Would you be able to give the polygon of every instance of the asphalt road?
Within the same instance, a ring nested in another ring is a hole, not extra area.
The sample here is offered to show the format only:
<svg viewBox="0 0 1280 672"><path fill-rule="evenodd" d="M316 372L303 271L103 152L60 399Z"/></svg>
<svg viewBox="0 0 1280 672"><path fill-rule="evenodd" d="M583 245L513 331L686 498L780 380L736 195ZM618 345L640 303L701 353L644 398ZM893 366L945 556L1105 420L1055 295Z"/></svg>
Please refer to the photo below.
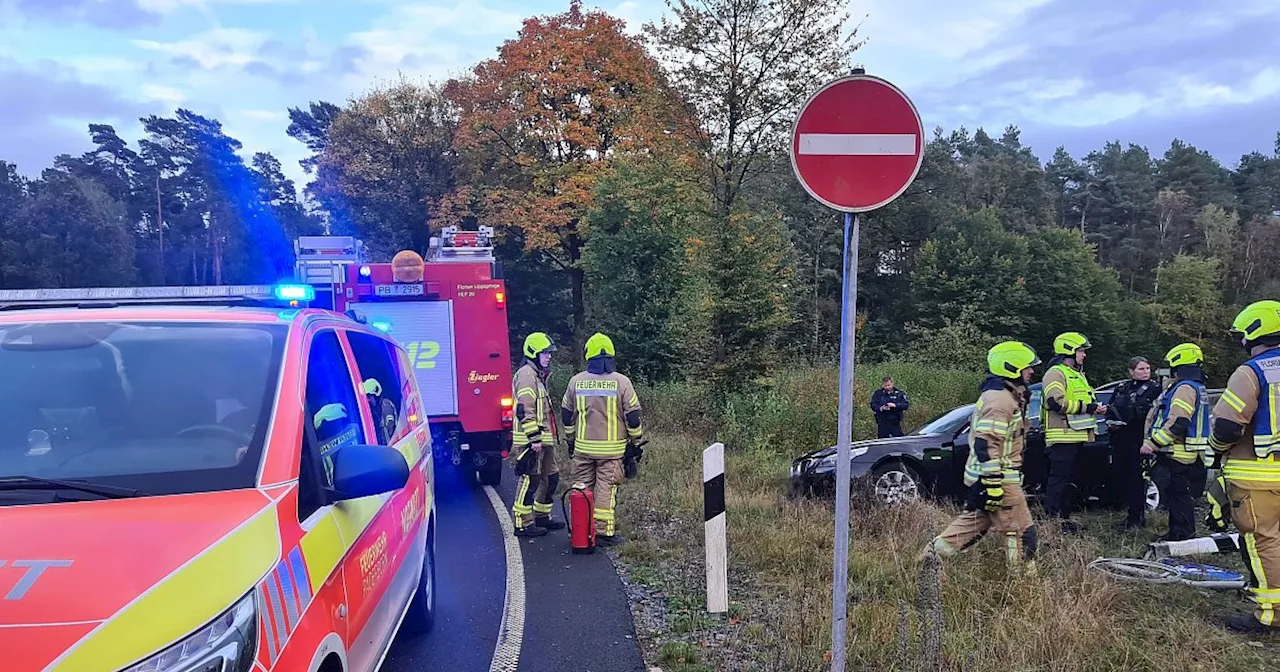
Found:
<svg viewBox="0 0 1280 672"><path fill-rule="evenodd" d="M507 563L502 529L484 489L450 468L438 468L436 488L439 535L437 542L438 616L433 632L418 638L400 637L381 669L386 672L488 672L494 657L506 599ZM647 669L643 663L625 593L608 556L600 551L591 555L571 555L566 530L558 530L538 539L518 539L524 576L525 616L518 669L522 672L642 672ZM509 468L497 489L505 505L504 515L509 516L516 481ZM557 501L554 516L561 520L563 516Z"/></svg>

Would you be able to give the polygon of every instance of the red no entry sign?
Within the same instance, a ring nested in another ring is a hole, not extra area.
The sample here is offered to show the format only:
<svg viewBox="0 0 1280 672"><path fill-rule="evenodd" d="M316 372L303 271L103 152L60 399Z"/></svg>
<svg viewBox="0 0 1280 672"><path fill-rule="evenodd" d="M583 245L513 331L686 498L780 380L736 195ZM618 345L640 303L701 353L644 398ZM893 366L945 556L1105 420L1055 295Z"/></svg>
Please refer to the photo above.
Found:
<svg viewBox="0 0 1280 672"><path fill-rule="evenodd" d="M902 194L914 179L921 165L924 147L923 125L915 106L903 92L885 80L864 74L857 74L832 81L813 94L800 110L792 136L791 153L793 168L800 182L813 197L832 208L846 212L865 212L884 206Z"/></svg>

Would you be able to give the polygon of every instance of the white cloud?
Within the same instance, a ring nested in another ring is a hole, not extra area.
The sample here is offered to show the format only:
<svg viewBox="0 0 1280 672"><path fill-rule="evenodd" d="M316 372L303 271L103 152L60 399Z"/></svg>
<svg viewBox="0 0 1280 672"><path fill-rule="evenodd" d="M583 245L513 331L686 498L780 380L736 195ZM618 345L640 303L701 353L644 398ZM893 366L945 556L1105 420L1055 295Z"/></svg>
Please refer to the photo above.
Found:
<svg viewBox="0 0 1280 672"><path fill-rule="evenodd" d="M138 4L145 9L158 12L170 13L185 7L191 7L204 9L214 5L244 5L294 3L301 0L139 0Z"/></svg>
<svg viewBox="0 0 1280 672"><path fill-rule="evenodd" d="M186 95L180 90L173 87L154 84L144 84L139 88L145 100L162 102L175 107L184 103L187 99Z"/></svg>
<svg viewBox="0 0 1280 672"><path fill-rule="evenodd" d="M162 42L151 40L133 40L133 44L142 48L178 57L185 57L193 60L205 69L214 69L225 66L243 66L255 60L255 53L269 37L269 33L236 28L216 28L193 36L187 39L174 42Z"/></svg>

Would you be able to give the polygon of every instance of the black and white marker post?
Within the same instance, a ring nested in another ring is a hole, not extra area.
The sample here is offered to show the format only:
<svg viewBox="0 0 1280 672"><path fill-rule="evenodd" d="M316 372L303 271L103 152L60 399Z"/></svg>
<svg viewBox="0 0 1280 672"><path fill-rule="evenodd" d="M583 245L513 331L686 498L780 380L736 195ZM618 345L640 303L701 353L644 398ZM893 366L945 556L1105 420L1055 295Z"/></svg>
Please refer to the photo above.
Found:
<svg viewBox="0 0 1280 672"><path fill-rule="evenodd" d="M707 608L709 613L723 613L728 611L726 523L724 460L724 444L716 443L705 449L703 455L704 519L707 589Z"/></svg>
<svg viewBox="0 0 1280 672"><path fill-rule="evenodd" d="M925 141L922 122L913 104L901 90L883 79L869 76L860 68L851 75L828 82L807 99L797 116L791 142L791 161L798 180L810 195L829 207L845 213L837 451L832 610L832 672L843 672L846 658L849 509L854 384L859 224L858 214L878 209L900 196L913 181L921 166Z"/></svg>

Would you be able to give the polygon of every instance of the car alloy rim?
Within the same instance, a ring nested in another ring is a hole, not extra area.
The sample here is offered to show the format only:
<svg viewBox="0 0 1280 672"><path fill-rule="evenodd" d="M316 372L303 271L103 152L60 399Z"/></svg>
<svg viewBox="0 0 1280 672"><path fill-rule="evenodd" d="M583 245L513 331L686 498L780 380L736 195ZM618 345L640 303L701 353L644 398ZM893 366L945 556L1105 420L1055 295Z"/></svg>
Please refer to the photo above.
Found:
<svg viewBox="0 0 1280 672"><path fill-rule="evenodd" d="M902 471L894 470L883 473L876 481L875 490L877 498L886 503L893 504L914 501L918 494L916 484L912 477Z"/></svg>

